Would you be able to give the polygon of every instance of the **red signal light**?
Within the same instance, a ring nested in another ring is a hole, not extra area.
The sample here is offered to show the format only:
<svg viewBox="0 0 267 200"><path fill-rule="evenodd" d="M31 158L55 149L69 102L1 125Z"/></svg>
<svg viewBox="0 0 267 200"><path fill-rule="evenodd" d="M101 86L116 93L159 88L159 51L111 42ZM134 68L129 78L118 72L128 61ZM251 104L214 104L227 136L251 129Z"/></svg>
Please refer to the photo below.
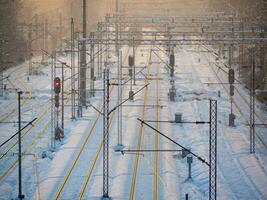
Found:
<svg viewBox="0 0 267 200"><path fill-rule="evenodd" d="M54 90L56 94L59 94L61 89L61 81L59 77L56 77L54 80Z"/></svg>

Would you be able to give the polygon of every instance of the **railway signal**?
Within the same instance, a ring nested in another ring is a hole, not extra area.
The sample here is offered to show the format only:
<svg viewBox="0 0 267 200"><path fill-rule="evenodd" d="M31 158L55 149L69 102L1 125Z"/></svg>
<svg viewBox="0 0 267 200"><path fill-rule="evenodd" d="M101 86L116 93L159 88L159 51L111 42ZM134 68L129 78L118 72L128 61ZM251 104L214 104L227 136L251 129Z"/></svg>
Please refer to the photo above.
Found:
<svg viewBox="0 0 267 200"><path fill-rule="evenodd" d="M170 67L171 65L170 73L171 77L174 77L174 68L175 62L175 58L173 54L171 54L170 57Z"/></svg>
<svg viewBox="0 0 267 200"><path fill-rule="evenodd" d="M59 94L61 90L61 81L59 77L56 77L54 80L54 90L55 94Z"/></svg>
<svg viewBox="0 0 267 200"><path fill-rule="evenodd" d="M57 93L55 96L55 107L58 108L59 106L59 95Z"/></svg>
<svg viewBox="0 0 267 200"><path fill-rule="evenodd" d="M174 67L175 63L175 58L173 54L171 54L170 57L170 66L173 67Z"/></svg>
<svg viewBox="0 0 267 200"><path fill-rule="evenodd" d="M235 78L235 74L234 69L229 69L228 76L229 82L230 84L234 84Z"/></svg>
<svg viewBox="0 0 267 200"><path fill-rule="evenodd" d="M132 67L134 66L134 57L133 56L129 56L129 66Z"/></svg>
<svg viewBox="0 0 267 200"><path fill-rule="evenodd" d="M233 105L233 101L232 97L234 96L234 85L233 85L235 81L235 73L234 69L229 69L228 74L228 79L230 86L229 94L231 98L230 97L231 107L231 113L229 115L229 126L230 126L234 127L235 125L235 118L236 118L233 112L233 108L232 110Z"/></svg>
<svg viewBox="0 0 267 200"><path fill-rule="evenodd" d="M234 96L234 85L230 84L230 95L231 97Z"/></svg>

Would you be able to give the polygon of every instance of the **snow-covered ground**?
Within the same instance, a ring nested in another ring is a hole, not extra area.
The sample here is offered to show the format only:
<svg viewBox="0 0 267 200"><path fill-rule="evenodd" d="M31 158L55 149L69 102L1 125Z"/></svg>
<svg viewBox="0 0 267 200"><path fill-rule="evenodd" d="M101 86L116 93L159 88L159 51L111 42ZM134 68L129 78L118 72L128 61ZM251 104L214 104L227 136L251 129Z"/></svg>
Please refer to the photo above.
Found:
<svg viewBox="0 0 267 200"><path fill-rule="evenodd" d="M235 94L234 112L237 116L236 127L228 127L228 115L230 111L230 103L227 85L209 83L226 82L227 76L213 66L214 58L210 53L191 51L198 50L193 47L177 47L176 52L175 84L177 95L175 102L170 102L168 96L170 85L170 76L163 64L151 50L151 46L139 46L136 50L136 66L146 66L145 70L137 76L136 86L132 86L135 92L146 83L150 83L148 87L134 97L134 101L128 101L123 107L123 144L126 150L151 149L160 149L175 150L179 148L147 127L141 125L137 118L148 120L173 120L176 112L182 113L184 121L209 121L209 99L218 99L218 180L217 187L218 199L267 199L267 145L266 129L257 127L256 148L256 154L249 154L249 128L247 124L249 113L248 105L243 98L248 100L248 92L241 86L236 86L238 90ZM79 199L100 199L102 195L102 116L90 107L84 110L84 118L71 120L70 108L66 106L65 125L65 138L57 144L55 152L50 152L50 139L51 135L50 124L50 95L51 91L50 66L41 68L42 74L30 76L27 81L27 64L5 71L5 75L10 74L10 82L6 82L9 88L14 86L25 92L22 107L22 121L28 121L37 116L35 126L23 131L23 177L23 192L27 199ZM113 199L128 199L145 200L154 198L161 199L184 199L187 192L190 199L208 199L208 166L193 158L192 171L192 179L188 179L188 170L186 158L182 160L180 153L170 152L144 152L136 154L115 152L113 147L117 145L117 112L113 112L111 116L110 137L110 161L109 194ZM149 123L154 127L208 161L209 155L209 125L158 123ZM0 199L7 199L16 198L18 189L18 166L16 158L17 148L14 138L10 143L1 148L0 173ZM12 91L0 99L1 120L17 121L16 100L16 94ZM17 126L12 124L0 124L1 133L0 138L1 143L17 131ZM102 106L102 92L97 92L95 97L90 98L90 102L100 110ZM117 105L117 86L112 86L110 108ZM257 108L258 118L267 119L266 111L257 101ZM132 54L132 50L127 47L123 47L124 66L128 64L128 54ZM123 88L123 99L127 99L130 86L126 84ZM115 64L111 68L112 79L116 77L117 70ZM102 79L96 81L96 88L102 88ZM123 69L124 80L128 79L128 69ZM158 51L156 53L166 60L165 54ZM110 61L117 60L113 54ZM69 61L69 57L60 59ZM222 93L218 98L218 91Z"/></svg>

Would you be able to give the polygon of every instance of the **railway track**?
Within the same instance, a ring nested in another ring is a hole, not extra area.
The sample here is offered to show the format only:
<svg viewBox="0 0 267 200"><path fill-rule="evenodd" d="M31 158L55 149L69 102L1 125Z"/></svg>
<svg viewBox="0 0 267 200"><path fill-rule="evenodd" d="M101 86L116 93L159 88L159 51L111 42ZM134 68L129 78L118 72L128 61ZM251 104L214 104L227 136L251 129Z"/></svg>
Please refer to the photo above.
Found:
<svg viewBox="0 0 267 200"><path fill-rule="evenodd" d="M154 178L153 199L156 200L158 199L158 164L159 156L157 151L155 151L154 154L154 172L153 174ZM156 119L155 117L156 124L155 122L155 127L158 131L159 129L159 93L159 82L160 78L159 71L159 64L157 64L157 72L156 89L156 100L155 104L156 104L155 113ZM159 145L159 141L158 134L157 132L154 133L155 137L154 144L154 149L157 150L158 150Z"/></svg>
<svg viewBox="0 0 267 200"><path fill-rule="evenodd" d="M249 102L245 96L238 88L239 87L235 87L235 90L240 96L248 107L249 108L250 108L250 104ZM255 111L255 115L258 120L263 124L265 124L265 123L261 116ZM218 79L220 82L221 84L222 82L222 81L218 76L213 68L213 67L210 66ZM211 49L205 46L202 46L209 51L211 51L213 54L213 56L215 52ZM267 125L263 125L263 127L267 128ZM225 87L224 85L224 89L227 91L228 91ZM248 124L248 120L246 120L247 122ZM237 109L239 110L238 107ZM207 57L206 58L207 60Z"/></svg>
<svg viewBox="0 0 267 200"><path fill-rule="evenodd" d="M68 170L58 188L53 198L55 200L60 199L64 189L71 176L74 171L75 168L78 164L79 160L81 160L81 156L92 134L96 127L101 115L99 112L93 124L82 143L77 154ZM78 199L82 199L84 195L86 188L91 177L92 173L99 158L100 153L103 146L103 140L101 139L93 158L92 164L88 167L87 174L82 184L81 189L78 195ZM126 55L123 60L123 64L125 62L127 57L129 53L130 48L128 48ZM110 127L113 120L115 113L114 111L110 119ZM110 93L114 90L114 85L113 84L110 90ZM102 106L101 111L104 110Z"/></svg>
<svg viewBox="0 0 267 200"><path fill-rule="evenodd" d="M51 123L51 121L50 120L46 120L48 121L42 128L42 129L35 134L31 141L28 141L28 143L26 147L22 150L22 154L26 154L26 153L30 152L30 150L36 143L41 137L49 127ZM33 126L30 126L22 135L22 139L26 137L38 123L41 123L44 119L44 118L50 109L51 105L50 100L48 101L45 107L45 111L41 114L33 124ZM0 180L1 180L8 175L8 174L16 165L18 161L18 160L16 157L6 169L5 172L0 175ZM18 143L17 139L16 142L11 144L10 146L6 148L2 154L0 156L0 160L1 160L7 155L13 152L10 152L15 148ZM66 100L70 100L70 94Z"/></svg>
<svg viewBox="0 0 267 200"><path fill-rule="evenodd" d="M22 79L20 74L26 66L22 66L18 69L16 69L12 71L9 73L9 77L14 74L15 76L15 78L22 86L24 90L25 91L30 95L32 95L30 90L26 84ZM7 119L14 113L16 112L17 108L18 107L11 109L11 112L3 114L4 115L0 116L0 122L2 122ZM1 107L2 108L6 110L8 108L14 103L18 101L17 100L15 97L14 99L10 100L0 105ZM13 88L19 88L9 79L7 79L7 80L12 87ZM21 101L22 105L23 105L23 100L22 103Z"/></svg>
<svg viewBox="0 0 267 200"><path fill-rule="evenodd" d="M130 200L134 200L135 189L137 176L138 170L139 161L140 155L138 152L135 156L135 159L133 172L131 180L130 196L129 197ZM140 125L138 131L138 135L137 150L140 151L141 149L142 140L143 130L143 125ZM141 119L144 120L145 114L146 108L145 110L145 105L147 105L148 89L147 87L144 92L144 97L143 104L144 106L141 113ZM148 74L150 73L151 63L151 50L150 52L148 64ZM145 83L146 85L148 82L148 80L146 80ZM158 190L154 188L155 193ZM154 184L154 187L158 187L155 185L158 183ZM154 172L156 169L157 168L154 168ZM154 181L156 181L155 178Z"/></svg>
<svg viewBox="0 0 267 200"><path fill-rule="evenodd" d="M232 191L233 196L237 199L238 199L238 194L237 194L235 186L231 186L231 177L229 182L228 180L229 174L238 173L242 174L242 179L244 180L239 183L247 190L248 190L255 196L251 197L251 196L248 198L252 199L259 198L260 194L260 193L255 184L254 180L250 177L249 173L250 172L246 170L246 165L245 167L243 162L242 164L242 159L235 158L235 157L231 155L235 155L237 153L234 149L234 145L231 141L231 136L230 138L228 134L222 134L227 132L227 131L223 125L219 123L218 126L218 136L219 142L218 147L222 153L221 157L227 157L227 160L223 161L225 162L220 164L223 166L218 166L219 171L218 172L218 177L220 177L224 179L224 180L227 184L227 188ZM200 77L198 70L197 70L192 61L191 65L194 73L199 77ZM233 171L226 172L228 171L223 168L224 167L228 166L227 165L232 166L233 170ZM198 108L197 113L203 113L204 109L200 107L202 106L197 106ZM201 81L201 78L198 78L201 85L205 88L206 85ZM261 171L261 172L263 176L267 175L265 170ZM211 68L211 72L215 75L214 76L217 80L216 74ZM259 165L261 165L258 161L257 159L253 160ZM246 139L243 139L241 143L245 143ZM235 170L237 170L238 168L238 172L234 171ZM193 57L191 57L191 60L193 60ZM207 107L208 109L208 105L207 103ZM242 146L241 144L239 145ZM247 158L250 159L252 158Z"/></svg>
<svg viewBox="0 0 267 200"><path fill-rule="evenodd" d="M22 106L27 103L28 100L32 98L32 93L30 89L22 79L20 75L16 75L16 80L21 84L24 89L24 92L25 90L27 95L28 93L28 97L27 98L23 98L21 102L21 104ZM3 114L0 118L0 122L2 122L6 120L10 119L10 118L18 109L15 104L15 108L12 108L10 112L6 113ZM5 109L9 107L14 103L16 102L16 99L14 99L10 101L6 104L5 105Z"/></svg>
<svg viewBox="0 0 267 200"><path fill-rule="evenodd" d="M33 125L26 129L26 131L22 133L22 139L23 139L28 135L29 135L34 128L35 127L45 119L45 117L50 109L51 107L51 102L49 99L45 104L43 111L38 117L37 115L37 119L33 124ZM22 150L22 154L24 154L28 153L33 146L41 137L44 132L48 129L51 123L51 120L47 120L47 121L40 131L38 131L30 141L27 141L28 143L25 148L25 149ZM6 168L6 169L0 176L0 180L1 180L7 176L17 164L18 160L16 157ZM10 152L15 148L18 143L17 139L15 142L11 144L6 148L1 148L4 150L3 153L0 154L0 161L7 155L13 152ZM66 103L70 100L71 94L69 94L66 99ZM29 93L29 97L32 97L32 94L28 92ZM23 83L22 79L21 81L20 79L21 83ZM24 83L24 87L26 88L26 86ZM70 85L66 87L67 89ZM28 87L27 90L29 90Z"/></svg>
<svg viewBox="0 0 267 200"><path fill-rule="evenodd" d="M248 121L247 117L242 110L233 97L233 103L240 114L247 124L249 124L249 119ZM227 94L229 94L229 91L223 83L223 82L216 72L213 67L209 65L216 78L222 85L222 86ZM261 137L258 132L258 131L255 130L255 134L258 139L265 148L267 148L267 145ZM248 107L249 110L249 103L244 96L238 89L236 86L235 89ZM259 114L255 111L255 116L260 120L263 124L264 122ZM266 128L267 128L267 126L263 126Z"/></svg>
<svg viewBox="0 0 267 200"><path fill-rule="evenodd" d="M256 196L251 198L263 198L263 196L261 196L261 193L256 185L255 180L250 177L249 173L244 165L244 163L242 163L242 159L239 159L232 156L228 157L234 164L238 166L237 168L240 169L240 173L242 174L245 181L246 182L242 182L243 186L246 184L252 192L251 192ZM222 145L227 148L223 151L227 156L236 154L236 152L232 149L234 148L232 143L228 141L231 141L230 137L226 134L227 135L222 136ZM262 165L262 164L256 156L255 159L251 158L248 158L253 160L263 169L260 172L262 176L267 176L267 174L266 170ZM248 123L248 121L244 113L240 107L234 99L233 98L233 102L235 106L244 120ZM221 83L223 83L222 79L220 78L212 66L209 63L209 66L216 79ZM230 184L228 187L230 188L233 194L234 195L238 197L238 196L234 191ZM226 93L229 94L228 92L229 92L224 84L222 84L222 86ZM219 123L218 128L221 131L223 131L223 128ZM230 153L225 153L225 151L227 151ZM220 171L224 171L221 168ZM208 60L207 56L206 59ZM261 143L262 141L264 145L264 143L262 140ZM246 140L245 137L244 140Z"/></svg>

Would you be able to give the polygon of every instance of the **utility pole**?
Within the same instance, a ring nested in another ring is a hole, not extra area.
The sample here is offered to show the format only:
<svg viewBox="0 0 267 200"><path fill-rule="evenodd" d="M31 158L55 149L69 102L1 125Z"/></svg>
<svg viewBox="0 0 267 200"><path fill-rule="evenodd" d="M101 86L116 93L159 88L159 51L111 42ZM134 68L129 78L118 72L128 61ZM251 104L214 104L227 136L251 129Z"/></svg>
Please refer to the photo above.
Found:
<svg viewBox="0 0 267 200"><path fill-rule="evenodd" d="M19 164L18 171L19 185L19 189L18 193L19 191L18 198L23 200L24 196L22 193L22 171L21 160L22 162L21 157L22 157L21 150L21 97L22 93L20 90L18 93L18 126L19 132L18 137L19 135L18 141L19 139L18 147L19 145L18 150L19 150L18 157L18 163L19 161L18 166Z"/></svg>
<svg viewBox="0 0 267 200"><path fill-rule="evenodd" d="M80 91L80 97L79 102L80 100L80 106L78 114L80 118L81 116L82 118L82 107L85 106L86 106L86 40L85 42L87 34L86 30L87 28L86 24L87 8L87 0L83 0L83 31L81 43L82 45L80 55L80 83L79 87Z"/></svg>

